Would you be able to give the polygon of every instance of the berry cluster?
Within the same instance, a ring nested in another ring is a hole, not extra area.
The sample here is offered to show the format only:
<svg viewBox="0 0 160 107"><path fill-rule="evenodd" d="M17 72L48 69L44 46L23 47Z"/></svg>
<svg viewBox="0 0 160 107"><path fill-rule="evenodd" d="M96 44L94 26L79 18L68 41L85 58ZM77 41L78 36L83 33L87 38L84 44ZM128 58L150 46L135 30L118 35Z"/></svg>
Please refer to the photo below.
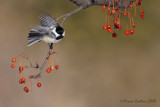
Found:
<svg viewBox="0 0 160 107"><path fill-rule="evenodd" d="M41 73L43 72L43 68L45 65L47 61L48 63L48 68L46 70L47 73L49 73L53 70L56 69L57 71L59 67L58 64L58 56L56 52L49 52L47 57L42 66L40 68L39 66L36 62L36 64L34 67L28 58L29 57L25 54L22 54L18 56L17 57L12 59L12 61L11 68L15 68L16 63L19 62L20 62L19 68L18 68L20 76L19 83L20 84L25 84L24 88L22 89L27 93L29 92L28 83L27 85L28 81L31 83L30 87L31 86L30 90L32 91L32 82L31 79L35 79L39 82L37 82L37 87L41 87L42 85L39 81L40 76L41 78ZM38 74L36 70L36 74L35 75L31 75L28 73L23 71L26 69L28 69L29 68L33 68L34 70L38 69L40 71ZM56 63L54 66L53 61L53 59L52 62L50 66L50 59L52 59L54 58L52 58L53 54L56 54ZM23 62L25 59L28 63L28 65L24 66ZM27 78L26 75L28 74L29 74Z"/></svg>
<svg viewBox="0 0 160 107"><path fill-rule="evenodd" d="M106 9L105 25L104 24L103 29L108 31L109 33L112 32L112 37L115 38L117 37L116 30L121 30L122 28L121 22L120 20L121 16L123 16L128 17L128 21L126 25L127 29L125 30L124 34L127 36L131 34L134 34L135 32L134 27L135 29L136 25L134 22L133 18L136 16L137 12L137 7L139 7L141 12L140 15L141 18L144 19L144 12L141 8L142 2L142 0L135 0L131 1L129 6L127 6L127 4L126 0L125 1L125 8L124 12L120 10L119 3L121 3L117 0L112 0L112 2L111 1L111 0L108 1L108 0L105 1L108 2L106 1L110 2L108 4L108 8L106 7L106 3L102 6L101 5L101 10L103 10L103 12L106 8L107 10ZM130 11L132 10L130 9L133 9L134 7L134 15L132 15ZM112 24L113 24L113 28L112 30L112 26L111 28ZM129 25L131 29L129 31ZM112 7L111 8L111 3L112 3ZM111 23L112 21L113 19L113 23Z"/></svg>
<svg viewBox="0 0 160 107"><path fill-rule="evenodd" d="M53 66L53 61L52 59L52 64L50 66L50 58L52 58L52 55L51 55L48 60L48 68L46 70L47 73L49 73L53 70L55 69L58 70L59 69L58 60L58 55L56 60L58 61L56 63L58 64L54 65ZM56 55L57 55L57 54L56 53Z"/></svg>

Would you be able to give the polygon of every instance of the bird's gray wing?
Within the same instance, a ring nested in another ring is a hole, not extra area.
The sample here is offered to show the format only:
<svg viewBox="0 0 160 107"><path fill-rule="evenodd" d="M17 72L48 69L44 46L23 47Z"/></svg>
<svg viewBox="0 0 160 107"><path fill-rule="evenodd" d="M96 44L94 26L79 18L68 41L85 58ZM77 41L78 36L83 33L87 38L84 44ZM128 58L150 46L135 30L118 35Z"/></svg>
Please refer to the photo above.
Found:
<svg viewBox="0 0 160 107"><path fill-rule="evenodd" d="M53 32L49 32L49 34L48 35L52 38L56 38L56 36Z"/></svg>
<svg viewBox="0 0 160 107"><path fill-rule="evenodd" d="M58 26L58 24L54 18L46 12L43 12L41 16L39 17L41 25L41 26L46 27L51 27L52 25L52 27L56 26L54 27Z"/></svg>
<svg viewBox="0 0 160 107"><path fill-rule="evenodd" d="M30 29L34 31L38 31L38 32L43 34L44 35L49 33L49 31L50 33L49 28L36 25L32 25L31 28L33 29Z"/></svg>
<svg viewBox="0 0 160 107"><path fill-rule="evenodd" d="M51 37L52 38L56 38L55 34L52 32L51 31L49 28L36 25L33 25L31 26L32 30L30 31L36 31L44 35L47 35Z"/></svg>

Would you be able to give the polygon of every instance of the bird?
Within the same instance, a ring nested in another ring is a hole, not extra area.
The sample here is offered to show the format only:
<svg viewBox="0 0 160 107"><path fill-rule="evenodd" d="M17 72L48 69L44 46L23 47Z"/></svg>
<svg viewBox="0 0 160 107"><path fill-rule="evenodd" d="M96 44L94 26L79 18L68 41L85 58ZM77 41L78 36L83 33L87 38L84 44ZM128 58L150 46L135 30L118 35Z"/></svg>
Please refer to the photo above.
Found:
<svg viewBox="0 0 160 107"><path fill-rule="evenodd" d="M52 44L60 42L65 35L65 31L64 30L56 21L50 14L46 12L42 12L41 16L39 16L41 26L39 25L33 25L32 24L31 29L29 33L27 39L28 37L29 44L28 42L27 46L30 46L36 43L37 42L41 41L41 40L51 45Z"/></svg>

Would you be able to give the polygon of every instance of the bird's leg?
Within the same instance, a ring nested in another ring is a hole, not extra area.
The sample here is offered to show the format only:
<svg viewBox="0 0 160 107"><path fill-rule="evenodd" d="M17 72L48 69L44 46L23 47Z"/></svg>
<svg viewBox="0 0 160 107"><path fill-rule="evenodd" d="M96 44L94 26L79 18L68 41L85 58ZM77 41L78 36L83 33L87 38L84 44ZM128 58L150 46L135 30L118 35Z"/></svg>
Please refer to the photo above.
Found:
<svg viewBox="0 0 160 107"><path fill-rule="evenodd" d="M50 45L49 43L49 48L52 49L53 49L53 43L51 43Z"/></svg>

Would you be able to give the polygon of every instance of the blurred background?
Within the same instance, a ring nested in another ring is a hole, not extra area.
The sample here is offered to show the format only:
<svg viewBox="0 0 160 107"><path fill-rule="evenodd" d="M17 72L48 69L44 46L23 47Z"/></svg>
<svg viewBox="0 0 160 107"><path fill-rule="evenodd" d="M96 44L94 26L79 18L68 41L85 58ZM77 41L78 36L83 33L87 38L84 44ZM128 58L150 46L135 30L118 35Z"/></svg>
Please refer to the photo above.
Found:
<svg viewBox="0 0 160 107"><path fill-rule="evenodd" d="M60 68L58 71L48 74L44 72L40 81L42 85L41 89L36 87L36 82L33 82L33 91L27 94L23 91L23 87L18 82L19 79L18 68L12 69L10 67L12 58L17 56L22 53L27 53L32 62L37 62L41 64L45 57L48 51L48 45L43 42L37 43L30 47L26 46L27 42L27 38L31 25L39 25L39 21L38 17L41 10L47 11L56 18L77 8L78 7L68 0L0 0L0 51L1 49L0 62L0 107L136 107L160 107L160 101L160 38L159 32L160 24L160 11L159 0L149 1L151 0L144 0L142 8L145 12L145 18L143 21L138 14L135 19L136 27L134 35L126 36L124 35L126 19L122 17L123 30L117 32L118 36L115 40L110 34L102 29L104 22L105 14L101 11L99 6L94 6L77 13L68 18L63 27L66 32L65 38L58 44L54 45L54 49L59 55L59 62ZM124 103L120 101L124 99L129 100L137 99L142 100L155 99L156 103ZM28 72L34 72L32 70Z"/></svg>

